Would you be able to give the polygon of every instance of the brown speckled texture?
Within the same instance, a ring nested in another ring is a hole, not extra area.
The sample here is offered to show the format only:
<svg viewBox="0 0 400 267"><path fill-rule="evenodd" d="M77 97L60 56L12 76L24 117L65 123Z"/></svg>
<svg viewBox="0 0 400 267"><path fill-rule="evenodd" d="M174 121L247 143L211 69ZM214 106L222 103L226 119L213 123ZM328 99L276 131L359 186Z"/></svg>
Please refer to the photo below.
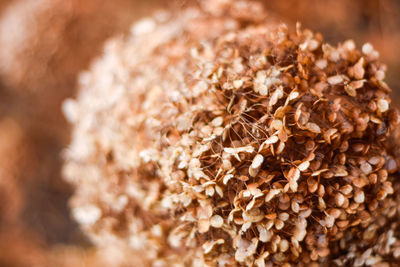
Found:
<svg viewBox="0 0 400 267"><path fill-rule="evenodd" d="M3 37L0 37L1 49L1 65L7 65L0 70L0 110L3 144L7 145L2 156L5 160L0 164L1 172L6 174L0 182L3 202L1 206L0 240L1 246L0 265L9 266L61 266L78 266L76 261L85 266L101 266L101 261L89 261L106 253L87 251L87 243L69 215L67 203L71 190L60 178L61 152L68 140L68 127L60 111L62 100L74 93L78 73L87 67L93 57L101 56L103 43L106 38L129 31L131 22L144 15L150 15L157 6L165 5L166 1L152 1L118 0L110 2L99 0L76 1L14 0L0 0L0 21ZM387 80L396 95L399 82L399 59L397 45L400 36L398 27L400 10L398 0L365 0L345 1L289 0L285 1L262 1L269 9L269 14L274 14L282 21L288 22L289 28L293 30L296 21L301 21L302 25L315 31L322 31L326 40L333 44L352 37L359 44L370 41L380 53L382 61L389 64ZM172 2L168 0L168 8L178 10L189 3L181 0ZM103 266L114 266L112 261L105 261ZM134 265L126 258L124 266Z"/></svg>
<svg viewBox="0 0 400 267"><path fill-rule="evenodd" d="M71 144L66 151L65 177L75 186L75 194L71 201L72 213L83 229L99 247L119 247L141 252L144 257L157 266L182 265L207 266L259 266L325 264L342 266L396 263L397 240L388 233L379 238L373 230L390 223L397 211L393 185L397 188L397 163L394 156L390 137L400 121L397 110L390 108L389 87L384 81L386 66L378 61L379 55L369 42L357 50L354 41L346 41L335 47L325 43L320 35L297 27L293 33L271 16L267 17L260 6L249 2L205 1L201 8L189 9L172 16L163 12L135 24L131 35L108 42L103 57L94 63L90 72L80 75L81 89L77 99L64 102L65 114L74 127ZM391 225L395 233L397 225Z"/></svg>

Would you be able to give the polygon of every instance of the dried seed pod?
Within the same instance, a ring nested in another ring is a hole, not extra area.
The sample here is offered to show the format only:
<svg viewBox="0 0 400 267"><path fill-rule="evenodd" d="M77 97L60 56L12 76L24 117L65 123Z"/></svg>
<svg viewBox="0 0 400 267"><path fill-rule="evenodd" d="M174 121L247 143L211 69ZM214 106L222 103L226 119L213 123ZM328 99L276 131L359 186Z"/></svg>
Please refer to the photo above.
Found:
<svg viewBox="0 0 400 267"><path fill-rule="evenodd" d="M259 154L257 154L254 158L252 162L252 163L249 168L249 172L250 176L255 177L257 175L260 168L264 160L263 156Z"/></svg>
<svg viewBox="0 0 400 267"><path fill-rule="evenodd" d="M76 116L72 143L67 151L66 177L78 187L71 204L75 208L90 206L99 210L88 224L80 222L97 243L106 246L111 237L132 249L140 249L151 260L167 266L177 262L204 266L219 262L234 266L307 264L311 261L326 263L332 253L337 253L337 240L342 239L343 251L349 249L345 243L348 235L354 238L369 234L379 214L396 214L394 190L399 186L392 183L397 167L390 137L398 121L393 115L386 86L374 77L383 77L382 70L374 52L367 44L360 53L350 42L334 47L322 43L322 38L298 27L296 33L290 33L285 26L268 23L263 12L254 3L221 1L204 1L202 8L186 10L174 17L154 17L135 25L132 38L118 39L110 43L103 58L81 80L81 92L74 104ZM157 233L149 230L156 226L164 230ZM123 203L118 200L120 195L125 195Z"/></svg>
<svg viewBox="0 0 400 267"><path fill-rule="evenodd" d="M214 216L210 218L210 225L213 227L217 228L221 228L223 224L223 219L222 217L218 215L214 215Z"/></svg>
<svg viewBox="0 0 400 267"><path fill-rule="evenodd" d="M363 191L361 190L357 190L354 194L354 201L357 203L363 203L365 199L365 196Z"/></svg>
<svg viewBox="0 0 400 267"><path fill-rule="evenodd" d="M344 206L346 199L343 194L339 193L338 192L335 196L335 202L338 207L340 207Z"/></svg>

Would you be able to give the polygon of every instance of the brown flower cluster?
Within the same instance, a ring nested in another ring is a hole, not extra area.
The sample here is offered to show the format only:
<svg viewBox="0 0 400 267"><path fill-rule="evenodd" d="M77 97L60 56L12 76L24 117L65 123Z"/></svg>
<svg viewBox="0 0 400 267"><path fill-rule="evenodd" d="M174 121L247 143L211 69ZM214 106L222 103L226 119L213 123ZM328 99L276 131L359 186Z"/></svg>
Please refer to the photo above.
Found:
<svg viewBox="0 0 400 267"><path fill-rule="evenodd" d="M68 100L64 106L66 116L74 125L72 142L66 153L65 175L77 188L71 203L73 215L98 246L144 251L143 256L155 266L168 266L172 263L190 264L194 266L283 266L325 263L369 265L384 261L391 248L386 249L385 244L394 244L393 235L398 226L390 220L397 212L393 181L398 167L392 152L391 132L399 120L398 112L390 108L389 88L384 81L385 66L377 61L379 55L370 44L363 45L360 52L351 40L334 47L323 42L322 36L299 27L291 34L285 26L269 20L258 5L239 1L208 1L200 8L190 8L174 16L161 12L134 25L131 36L110 41L106 46L104 57L95 63L91 71L80 76L81 90L77 100ZM378 236L383 224L390 224L394 231ZM393 253L395 259L400 253Z"/></svg>

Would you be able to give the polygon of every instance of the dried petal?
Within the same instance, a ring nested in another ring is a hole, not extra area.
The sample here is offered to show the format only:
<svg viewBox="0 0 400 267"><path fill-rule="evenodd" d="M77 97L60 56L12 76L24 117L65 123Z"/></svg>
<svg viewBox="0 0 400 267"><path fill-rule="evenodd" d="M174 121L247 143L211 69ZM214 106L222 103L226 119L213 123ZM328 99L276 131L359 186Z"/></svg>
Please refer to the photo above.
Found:
<svg viewBox="0 0 400 267"><path fill-rule="evenodd" d="M218 215L215 215L210 218L210 223L212 227L217 228L221 228L224 222L222 217Z"/></svg>

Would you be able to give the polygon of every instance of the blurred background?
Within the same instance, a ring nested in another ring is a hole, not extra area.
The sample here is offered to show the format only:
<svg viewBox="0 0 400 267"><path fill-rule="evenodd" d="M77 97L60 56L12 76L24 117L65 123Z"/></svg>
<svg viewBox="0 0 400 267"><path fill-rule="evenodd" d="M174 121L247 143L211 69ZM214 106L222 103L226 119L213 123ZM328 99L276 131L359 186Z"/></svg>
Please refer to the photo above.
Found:
<svg viewBox="0 0 400 267"><path fill-rule="evenodd" d="M62 158L60 154L69 141L69 127L62 115L61 104L65 98L74 96L77 90L77 79L80 72L88 69L92 60L102 55L103 44L109 38L129 31L133 22L161 8L180 9L202 1L132 0L0 0L0 266L114 266L93 247L70 217L67 201L74 190L61 178ZM300 21L304 27L322 33L327 41L335 45L347 39L354 39L359 47L366 42L371 42L381 55L381 60L388 65L387 82L393 90L393 99L397 106L400 92L400 0L284 0L260 0L271 14L289 25L289 29L294 29L296 21ZM127 260L126 266L131 266Z"/></svg>

